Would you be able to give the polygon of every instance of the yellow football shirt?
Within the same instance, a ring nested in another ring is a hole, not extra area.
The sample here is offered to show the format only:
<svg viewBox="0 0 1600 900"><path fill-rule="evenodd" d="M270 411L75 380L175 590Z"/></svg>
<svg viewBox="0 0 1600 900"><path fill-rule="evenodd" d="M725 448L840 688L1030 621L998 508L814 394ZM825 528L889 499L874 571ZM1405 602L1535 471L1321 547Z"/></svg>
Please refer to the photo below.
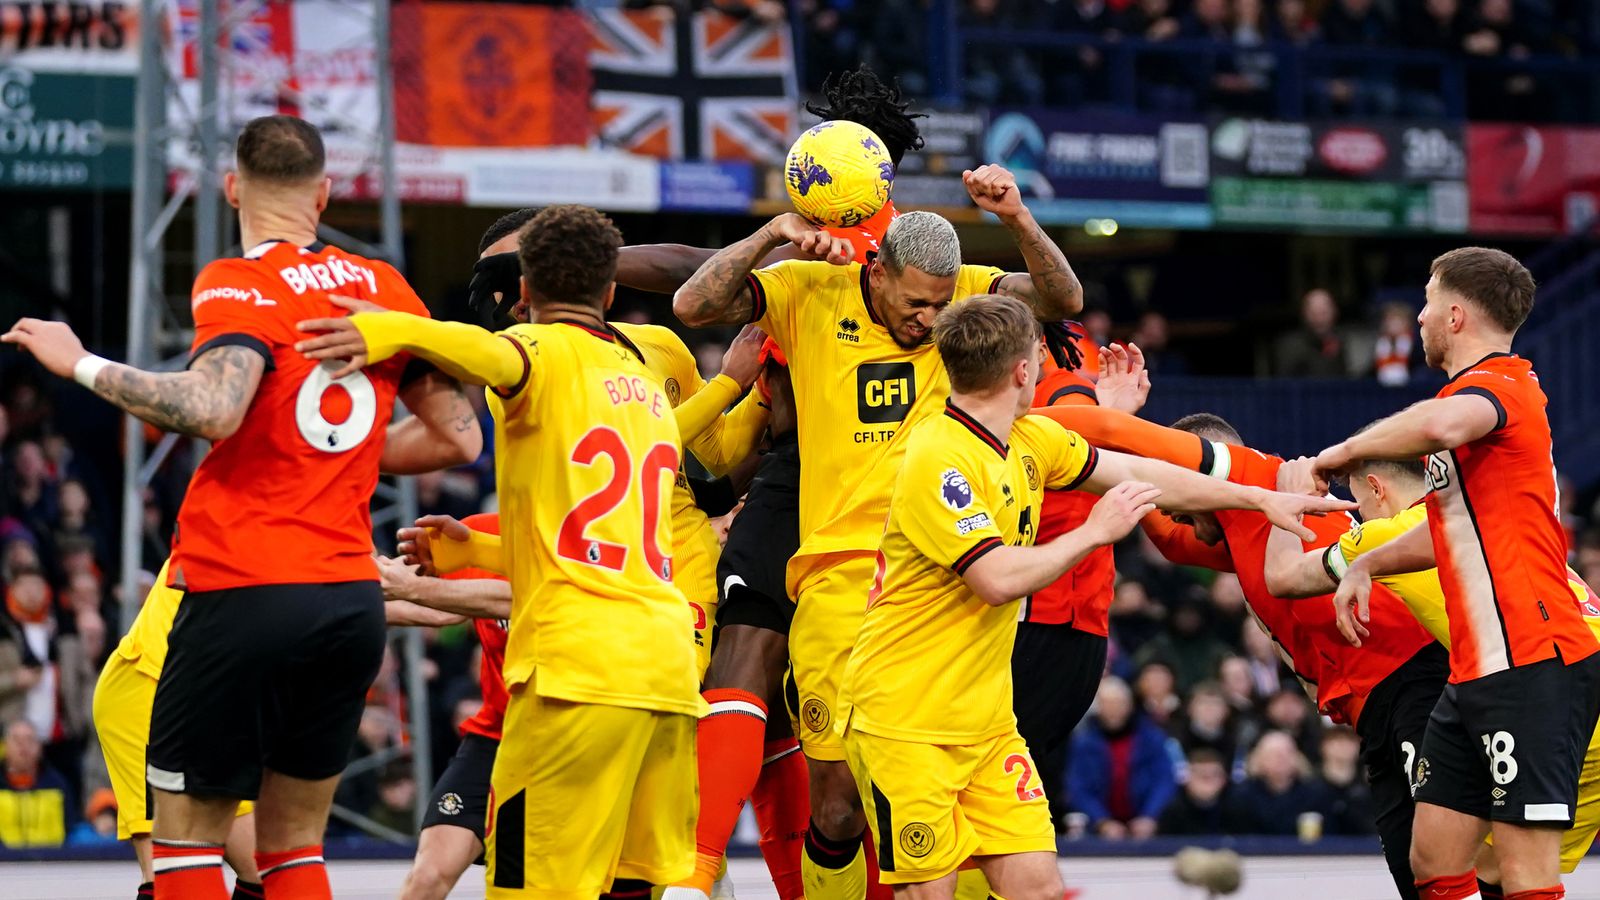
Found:
<svg viewBox="0 0 1600 900"><path fill-rule="evenodd" d="M868 268L856 263L838 267L823 261L785 261L752 273L750 283L756 297L755 318L787 356L797 405L799 447L802 460L800 495L800 548L796 558L843 550L876 549L910 425L940 412L948 393L948 378L932 340L912 349L901 348L875 316L869 301ZM998 268L963 265L957 275L953 301L994 291L1005 273Z"/></svg>
<svg viewBox="0 0 1600 900"><path fill-rule="evenodd" d="M670 507L680 459L679 431L662 381L611 334L571 323L515 325L494 338L511 340L528 357L527 378L499 394L495 404L496 474L507 572L514 590L504 672L508 687L530 683L539 696L694 715L701 713L691 615L685 596L672 582L674 562Z"/></svg>
<svg viewBox="0 0 1600 900"><path fill-rule="evenodd" d="M733 379L720 376L708 384L701 378L695 360L684 342L671 330L662 326L613 323L613 327L637 350L644 363L662 384L669 402L677 411L684 444L712 474L723 474L754 450L766 423L766 412L753 392L725 416L723 412L741 391ZM675 481L671 504L674 581L690 600L704 604L717 602L715 570L721 547L705 513L699 508L681 465ZM693 398L705 404L704 415L696 415L686 408Z"/></svg>
<svg viewBox="0 0 1600 900"><path fill-rule="evenodd" d="M1010 662L1019 615L1015 602L991 607L966 586L961 575L973 562L1000 545L1032 546L1044 489L1075 489L1093 472L1098 454L1086 441L1050 418L1028 415L1015 422L1008 447L956 406L946 405L943 413L909 428L901 474L894 487L879 557L879 579L847 666L840 701L845 727L889 738L941 744L973 744L1008 733L1015 728Z"/></svg>
<svg viewBox="0 0 1600 900"><path fill-rule="evenodd" d="M169 562L164 562L154 583L129 630L117 644L116 653L124 659L133 662L138 671L155 679L160 679L168 646L168 638L183 595L182 590L166 586Z"/></svg>
<svg viewBox="0 0 1600 900"><path fill-rule="evenodd" d="M1324 552L1323 565L1334 581L1340 580L1356 558L1399 537L1427 520L1427 506L1420 501L1393 516L1366 521L1354 526ZM1421 625L1444 647L1450 648L1449 627L1444 593L1435 568L1422 571L1379 577L1376 581L1389 587L1406 605ZM1569 586L1583 611L1586 623L1600 638L1600 611L1584 582L1569 570Z"/></svg>

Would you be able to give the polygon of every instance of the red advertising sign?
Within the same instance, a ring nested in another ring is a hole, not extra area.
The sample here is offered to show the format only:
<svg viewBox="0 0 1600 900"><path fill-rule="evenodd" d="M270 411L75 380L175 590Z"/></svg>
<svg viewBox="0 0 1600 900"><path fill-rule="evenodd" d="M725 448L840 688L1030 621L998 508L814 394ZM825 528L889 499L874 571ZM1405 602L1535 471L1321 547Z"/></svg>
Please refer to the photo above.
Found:
<svg viewBox="0 0 1600 900"><path fill-rule="evenodd" d="M1600 129L1506 124L1474 124L1467 127L1470 227L1473 232L1508 234L1545 235L1576 232L1592 224L1600 198Z"/></svg>

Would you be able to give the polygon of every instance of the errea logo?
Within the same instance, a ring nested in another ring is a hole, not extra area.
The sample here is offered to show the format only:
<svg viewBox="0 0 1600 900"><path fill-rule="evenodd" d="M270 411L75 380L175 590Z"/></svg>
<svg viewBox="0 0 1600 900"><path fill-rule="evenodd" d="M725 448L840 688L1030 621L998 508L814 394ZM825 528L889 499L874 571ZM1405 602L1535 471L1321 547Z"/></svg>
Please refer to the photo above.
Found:
<svg viewBox="0 0 1600 900"><path fill-rule="evenodd" d="M839 330L835 336L840 340L859 344L859 336L860 326L857 320L849 317L839 319L838 326Z"/></svg>

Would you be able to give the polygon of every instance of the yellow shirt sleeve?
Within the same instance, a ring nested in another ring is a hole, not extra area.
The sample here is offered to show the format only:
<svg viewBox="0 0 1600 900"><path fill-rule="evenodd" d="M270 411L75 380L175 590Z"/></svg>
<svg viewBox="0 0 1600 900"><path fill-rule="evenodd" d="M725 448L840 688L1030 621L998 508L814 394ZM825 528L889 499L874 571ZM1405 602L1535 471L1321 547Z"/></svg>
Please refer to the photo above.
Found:
<svg viewBox="0 0 1600 900"><path fill-rule="evenodd" d="M447 538L437 529L428 529L435 570L442 575L470 568L478 568L504 575L508 575L501 551L501 535L470 531L467 541L459 541Z"/></svg>
<svg viewBox="0 0 1600 900"><path fill-rule="evenodd" d="M369 364L383 361L403 351L427 360L458 380L498 388L502 396L511 397L527 385L532 369L532 358L537 355L537 344L517 326L505 332L493 334L478 327L461 323L438 321L402 312L356 313L349 319L366 340Z"/></svg>
<svg viewBox="0 0 1600 900"><path fill-rule="evenodd" d="M685 444L712 475L721 477L755 451L767 427L770 410L761 403L757 392L751 390L733 409L715 419L710 426ZM720 381L733 382L720 374L702 392L708 391ZM682 430L681 415L679 421Z"/></svg>
<svg viewBox="0 0 1600 900"><path fill-rule="evenodd" d="M689 446L718 425L728 407L740 394L741 388L731 377L720 374L691 395L684 397L674 409L679 430L685 445Z"/></svg>
<svg viewBox="0 0 1600 900"><path fill-rule="evenodd" d="M803 303L818 273L835 267L824 261L802 260L785 260L751 273L746 280L755 297L755 306L752 320L777 342L786 354L792 354L799 306Z"/></svg>
<svg viewBox="0 0 1600 900"><path fill-rule="evenodd" d="M1098 451L1079 434L1065 427L1053 418L1031 415L1019 421L1014 431L1024 445L1030 449L1027 455L1034 457L1039 468L1038 475L1044 488L1054 490L1075 490L1092 475L1098 462Z"/></svg>
<svg viewBox="0 0 1600 900"><path fill-rule="evenodd" d="M994 266L963 265L958 270L956 291L953 299L960 300L980 295L996 293L999 283L1008 273Z"/></svg>
<svg viewBox="0 0 1600 900"><path fill-rule="evenodd" d="M891 516L916 551L939 565L961 574L978 558L1003 544L1002 535L990 512L993 506L988 485L983 479L984 468L968 453L923 444L909 452L895 489Z"/></svg>

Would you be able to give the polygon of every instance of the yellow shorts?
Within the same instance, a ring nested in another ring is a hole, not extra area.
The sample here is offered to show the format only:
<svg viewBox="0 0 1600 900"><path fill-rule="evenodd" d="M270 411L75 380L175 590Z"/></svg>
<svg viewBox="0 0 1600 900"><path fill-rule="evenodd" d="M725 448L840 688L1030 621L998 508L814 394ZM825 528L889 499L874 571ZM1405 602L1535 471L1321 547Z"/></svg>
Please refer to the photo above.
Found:
<svg viewBox="0 0 1600 900"><path fill-rule="evenodd" d="M1056 852L1056 842L1047 799L1023 738L1015 731L976 745L938 745L885 738L848 728L844 739L848 764L855 778L877 848L882 883L905 884L934 881L952 873L972 856L991 856L1033 852Z"/></svg>
<svg viewBox="0 0 1600 900"><path fill-rule="evenodd" d="M151 711L158 681L138 669L136 660L129 660L118 652L113 652L98 679L93 696L93 719L117 803L119 840L127 840L135 836L148 836L152 830L153 805L146 780L146 759ZM241 816L253 813L254 803L242 801L236 814Z"/></svg>
<svg viewBox="0 0 1600 900"><path fill-rule="evenodd" d="M1580 774L1578 798L1574 814L1574 826L1563 834L1561 853L1561 871L1570 874L1588 853L1600 831L1600 728L1591 737Z"/></svg>
<svg viewBox="0 0 1600 900"><path fill-rule="evenodd" d="M698 602L691 600L689 604L695 620L695 645L698 677L703 681L711 660L713 634L716 618L717 602Z"/></svg>
<svg viewBox="0 0 1600 900"><path fill-rule="evenodd" d="M690 716L611 706L567 702L538 696L529 683L512 691L491 779L490 813L485 841L488 897L527 897L593 900L618 877L670 885L693 874L698 793L695 742L696 720Z"/></svg>
<svg viewBox="0 0 1600 900"><path fill-rule="evenodd" d="M868 595L876 575L876 553L827 553L793 560L788 579L794 587L797 603L789 635L791 667L798 705L790 711L796 735L807 757L824 761L841 761L845 759L844 745L834 726L836 702L848 661L866 609Z"/></svg>

